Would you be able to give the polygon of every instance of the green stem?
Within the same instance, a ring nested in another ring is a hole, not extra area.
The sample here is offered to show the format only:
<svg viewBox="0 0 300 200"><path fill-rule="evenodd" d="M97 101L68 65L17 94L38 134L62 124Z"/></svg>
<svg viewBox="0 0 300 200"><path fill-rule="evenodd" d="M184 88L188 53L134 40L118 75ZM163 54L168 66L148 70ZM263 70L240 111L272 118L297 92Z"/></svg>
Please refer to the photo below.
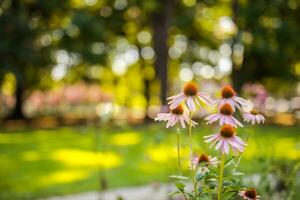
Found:
<svg viewBox="0 0 300 200"><path fill-rule="evenodd" d="M190 166L192 170L193 168L193 161L192 163L193 150L192 135L192 114L190 110L189 115L189 137L190 153Z"/></svg>
<svg viewBox="0 0 300 200"><path fill-rule="evenodd" d="M216 199L221 200L222 191L223 181L224 166L225 162L225 154L222 153L220 167L219 177L218 192L218 198Z"/></svg>
<svg viewBox="0 0 300 200"><path fill-rule="evenodd" d="M188 200L184 191L182 193L184 197L185 200Z"/></svg>
<svg viewBox="0 0 300 200"><path fill-rule="evenodd" d="M193 161L193 148L192 133L192 113L190 110L189 115L189 137L190 153L190 166L192 171L194 170ZM196 199L197 196L197 183L195 179L195 177L193 174L193 179L194 193Z"/></svg>
<svg viewBox="0 0 300 200"><path fill-rule="evenodd" d="M178 163L178 167L180 176L182 175L181 164L180 148L180 131L178 123L177 125L177 149ZM182 193L184 197L185 200L187 200L187 198L184 191L182 191Z"/></svg>
<svg viewBox="0 0 300 200"><path fill-rule="evenodd" d="M197 187L197 180L196 182L195 177L194 175L193 181L194 191L195 195L195 199L196 199L198 194Z"/></svg>
<svg viewBox="0 0 300 200"><path fill-rule="evenodd" d="M178 161L178 167L180 177L182 175L181 164L180 148L180 130L178 124L177 125L177 153L178 159L177 157Z"/></svg>

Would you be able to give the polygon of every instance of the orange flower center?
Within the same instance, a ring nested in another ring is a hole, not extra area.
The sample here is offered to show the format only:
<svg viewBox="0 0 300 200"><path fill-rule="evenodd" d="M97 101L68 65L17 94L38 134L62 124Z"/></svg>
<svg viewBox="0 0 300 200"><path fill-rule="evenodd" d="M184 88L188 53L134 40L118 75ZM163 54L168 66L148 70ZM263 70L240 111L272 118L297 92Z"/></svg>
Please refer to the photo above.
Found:
<svg viewBox="0 0 300 200"><path fill-rule="evenodd" d="M195 83L189 82L191 83L188 83L185 85L183 90L185 95L188 96L195 96L197 93L197 85Z"/></svg>
<svg viewBox="0 0 300 200"><path fill-rule="evenodd" d="M224 86L221 91L221 94L222 98L230 98L234 96L235 94L235 92L233 88L229 86Z"/></svg>
<svg viewBox="0 0 300 200"><path fill-rule="evenodd" d="M254 188L250 188L245 191L245 196L251 198L252 199L256 199L257 195L256 189Z"/></svg>
<svg viewBox="0 0 300 200"><path fill-rule="evenodd" d="M232 126L228 125L224 125L221 130L220 133L222 134L220 135L226 138L230 138L231 137L235 134L235 130Z"/></svg>
<svg viewBox="0 0 300 200"><path fill-rule="evenodd" d="M259 113L255 110L253 108L253 111L252 109L250 113L254 115L258 115Z"/></svg>
<svg viewBox="0 0 300 200"><path fill-rule="evenodd" d="M209 159L207 155L203 154L199 156L198 164L199 162L199 164L202 163L208 163L209 161Z"/></svg>
<svg viewBox="0 0 300 200"><path fill-rule="evenodd" d="M175 108L170 111L174 114L181 115L182 115L184 111L184 109L182 105L180 105Z"/></svg>
<svg viewBox="0 0 300 200"><path fill-rule="evenodd" d="M233 110L232 106L228 103L226 103L222 105L220 109L220 113L224 115L232 115L234 111Z"/></svg>

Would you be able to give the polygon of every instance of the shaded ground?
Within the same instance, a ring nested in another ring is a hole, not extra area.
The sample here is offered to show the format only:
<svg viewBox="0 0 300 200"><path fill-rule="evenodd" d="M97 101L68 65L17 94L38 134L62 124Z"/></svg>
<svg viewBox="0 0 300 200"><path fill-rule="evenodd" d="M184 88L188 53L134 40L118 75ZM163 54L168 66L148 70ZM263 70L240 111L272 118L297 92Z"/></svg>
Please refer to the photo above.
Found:
<svg viewBox="0 0 300 200"><path fill-rule="evenodd" d="M167 182L170 174L175 174L177 169L176 165L175 130L171 129L167 130L160 126L153 125L117 128L66 127L48 130L32 130L13 132L1 131L0 136L0 199L31 199L39 197L68 194L87 191L95 191L100 189L99 183L108 188L122 187L132 185L137 185L152 182ZM241 170L250 173L268 170L275 163L295 161L300 158L300 127L263 126L256 129L250 137L250 142L241 165ZM202 136L216 132L204 125L194 130L195 149L200 152L207 150L207 145L202 145ZM187 167L188 147L186 137L182 138L185 169ZM241 136L245 138L249 129L243 129ZM183 132L182 136L187 135Z"/></svg>

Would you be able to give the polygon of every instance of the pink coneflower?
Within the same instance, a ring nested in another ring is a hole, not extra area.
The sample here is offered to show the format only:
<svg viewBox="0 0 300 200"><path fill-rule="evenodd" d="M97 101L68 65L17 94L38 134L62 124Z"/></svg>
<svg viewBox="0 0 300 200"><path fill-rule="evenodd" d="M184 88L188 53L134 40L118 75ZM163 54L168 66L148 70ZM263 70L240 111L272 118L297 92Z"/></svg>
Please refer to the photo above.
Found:
<svg viewBox="0 0 300 200"><path fill-rule="evenodd" d="M184 109L182 105L178 105L175 109L171 109L171 112L167 113L159 113L155 119L155 121L167 121L166 128L172 127L173 126L177 123L180 123L183 128L185 128L185 123L189 124L189 118L187 114L185 112L184 114ZM191 119L192 126L194 126L198 124L192 120Z"/></svg>
<svg viewBox="0 0 300 200"><path fill-rule="evenodd" d="M173 109L183 102L186 104L189 110L194 111L196 110L197 106L201 107L201 106L200 102L209 103L211 102L209 95L203 92L199 92L195 83L187 83L184 87L183 92L180 93L180 94L169 97L169 98L167 99L171 101L168 103L170 105L170 109Z"/></svg>
<svg viewBox="0 0 300 200"><path fill-rule="evenodd" d="M198 155L194 156L192 162L193 160L193 166L196 167L200 165L204 167L212 166L215 167L217 166L219 162L218 161L216 157L209 156L205 154L201 154L200 156Z"/></svg>
<svg viewBox="0 0 300 200"><path fill-rule="evenodd" d="M234 152L243 152L244 148L245 148L246 144L240 137L236 136L236 134L235 130L232 126L228 125L224 125L221 129L220 132L212 135L206 136L203 138L207 139L203 142L209 143L211 142L212 143L210 147L216 144L215 150L221 149L222 153L224 154L224 153L228 154L230 145Z"/></svg>
<svg viewBox="0 0 300 200"><path fill-rule="evenodd" d="M242 117L243 117L244 121L248 123L250 122L254 125L256 123L261 124L259 123L264 123L265 121L265 119L263 115L259 114L256 110L253 110L249 112L245 112Z"/></svg>
<svg viewBox="0 0 300 200"><path fill-rule="evenodd" d="M232 87L227 85L222 88L221 93L222 98L221 99L216 101L218 105L219 108L223 105L227 103L229 103L232 107L235 112L235 108L239 108L237 109L241 110L241 107L247 105L247 101L246 100L242 98L237 96L236 93Z"/></svg>
<svg viewBox="0 0 300 200"><path fill-rule="evenodd" d="M255 188L250 188L243 191L240 191L239 194L242 198L243 197L244 200L259 200L260 198L259 194L258 196Z"/></svg>
<svg viewBox="0 0 300 200"><path fill-rule="evenodd" d="M225 103L219 108L219 112L214 114L209 115L204 119L208 121L207 124L211 124L218 120L219 120L219 124L222 125L226 124L235 127L239 126L243 127L243 125L234 117L232 115L234 112L233 108L229 103Z"/></svg>

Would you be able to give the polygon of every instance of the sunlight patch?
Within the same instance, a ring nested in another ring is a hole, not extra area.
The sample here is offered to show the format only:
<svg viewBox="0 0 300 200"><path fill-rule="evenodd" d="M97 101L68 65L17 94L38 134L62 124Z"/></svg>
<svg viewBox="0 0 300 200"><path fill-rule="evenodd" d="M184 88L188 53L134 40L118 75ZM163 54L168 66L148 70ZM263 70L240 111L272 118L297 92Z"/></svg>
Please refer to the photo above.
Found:
<svg viewBox="0 0 300 200"><path fill-rule="evenodd" d="M61 149L54 152L51 157L54 160L62 162L67 165L74 167L75 166L86 166L97 167L108 168L112 168L120 166L122 162L121 157L121 156L115 153L111 152L100 152L96 153L91 151L87 151L75 149Z"/></svg>
<svg viewBox="0 0 300 200"><path fill-rule="evenodd" d="M82 170L63 170L65 171L60 171L52 173L41 178L38 182L42 185L50 185L62 183L68 183L77 181L85 179L89 174L89 172Z"/></svg>
<svg viewBox="0 0 300 200"><path fill-rule="evenodd" d="M129 132L127 133L121 133L113 135L111 139L111 144L115 145L120 146L134 145L140 143L141 141L141 137L139 133L133 132Z"/></svg>
<svg viewBox="0 0 300 200"><path fill-rule="evenodd" d="M292 138L280 138L273 141L273 145L265 146L260 146L256 144L253 140L250 140L249 144L246 148L244 154L244 158L248 160L252 159L258 156L266 156L270 157L271 156L277 159L281 159L296 160L300 158L300 150L297 146L296 140Z"/></svg>
<svg viewBox="0 0 300 200"><path fill-rule="evenodd" d="M173 159L177 158L177 151L176 147L167 146L163 145L160 145L160 146L149 149L146 154L152 161L159 162L166 162L170 160L171 159ZM183 157L187 157L185 156L188 155L189 150L187 149L189 148L181 148L181 154Z"/></svg>
<svg viewBox="0 0 300 200"><path fill-rule="evenodd" d="M277 158L287 158L285 159L295 160L300 158L300 151L299 147L297 150L297 146L296 141L294 138L283 138L279 140L275 143L276 150L275 148L275 153L274 153Z"/></svg>

